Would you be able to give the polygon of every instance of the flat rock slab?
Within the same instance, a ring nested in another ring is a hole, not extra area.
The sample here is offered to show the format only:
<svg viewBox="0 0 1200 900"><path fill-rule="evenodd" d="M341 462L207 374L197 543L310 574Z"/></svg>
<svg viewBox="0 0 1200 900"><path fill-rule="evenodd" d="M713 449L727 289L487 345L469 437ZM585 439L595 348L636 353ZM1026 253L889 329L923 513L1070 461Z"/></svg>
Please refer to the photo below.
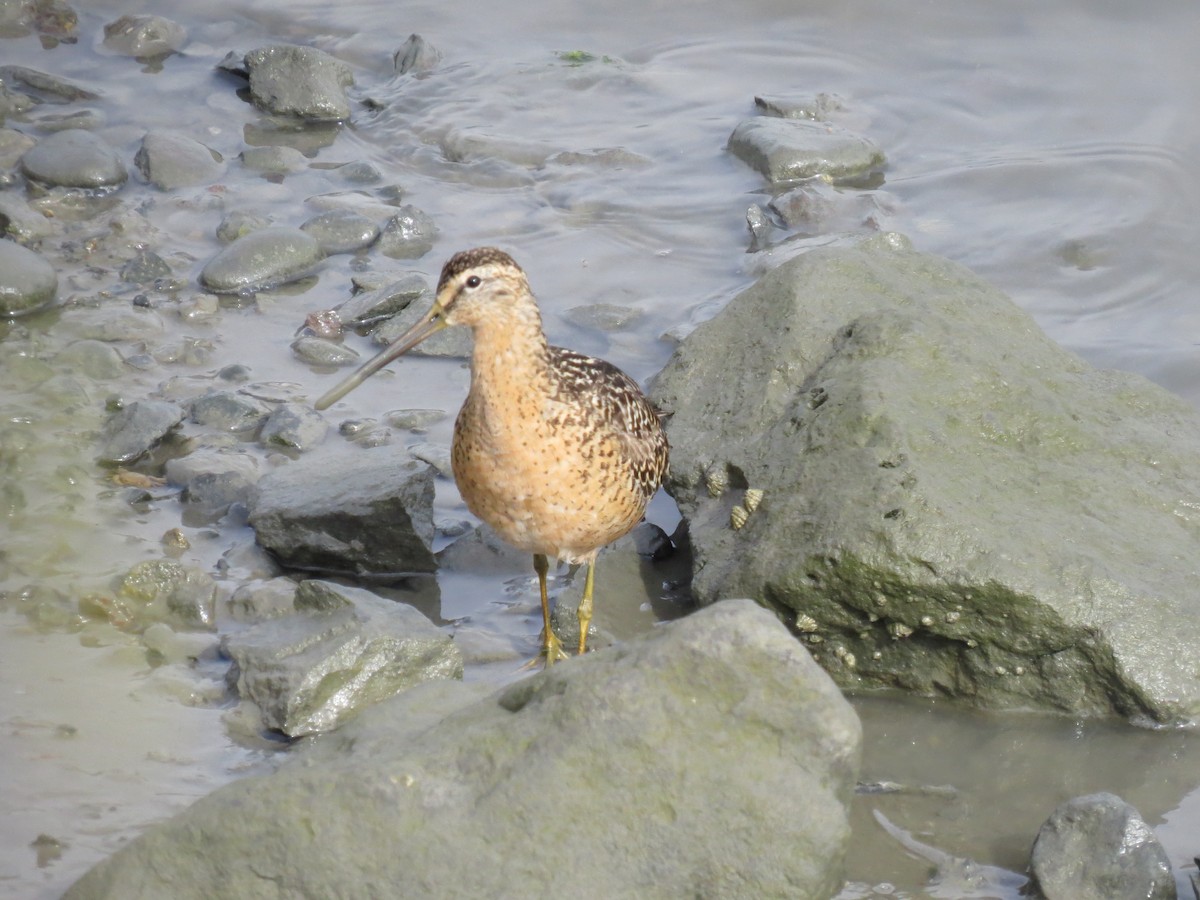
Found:
<svg viewBox="0 0 1200 900"><path fill-rule="evenodd" d="M382 598L368 591L310 579L294 590L294 614L227 635L222 648L236 664L238 694L253 701L260 710L264 726L292 737L331 730L370 705L426 680L463 677L463 660L450 635L442 632L414 607Z"/></svg>
<svg viewBox="0 0 1200 900"><path fill-rule="evenodd" d="M249 513L259 544L274 553L284 565L301 569L360 574L430 573L437 569L431 549L433 537L432 509L434 469L401 449L385 446L341 456L310 455L285 465L260 480Z"/></svg>
<svg viewBox="0 0 1200 900"><path fill-rule="evenodd" d="M884 166L887 160L882 150L870 140L833 124L796 119L763 116L741 122L729 138L727 149L775 184L820 175L841 179L863 176Z"/></svg>
<svg viewBox="0 0 1200 900"><path fill-rule="evenodd" d="M185 413L180 407L168 401L144 400L131 403L111 416L104 427L98 461L103 464L117 465L130 463L148 452L182 422Z"/></svg>
<svg viewBox="0 0 1200 900"><path fill-rule="evenodd" d="M568 662L495 693L482 684L427 683L367 710L339 732L317 742L274 774L230 784L140 837L86 875L67 892L68 899L247 896L360 897L541 897L572 896L661 898L730 897L828 898L838 889L848 832L847 806L856 776L861 736L857 717L829 680L772 614L746 600L719 604L620 647Z"/></svg>
<svg viewBox="0 0 1200 900"><path fill-rule="evenodd" d="M1136 375L1096 370L1049 340L1011 300L960 266L912 251L902 237L882 234L851 247L816 250L774 269L686 339L657 381L653 396L667 411L673 454L670 486L689 525L694 552L694 590L700 602L751 595L779 609L837 680L847 687L893 687L968 698L990 707L1030 707L1167 722L1191 720L1200 715L1200 514L1200 417L1187 403Z"/></svg>

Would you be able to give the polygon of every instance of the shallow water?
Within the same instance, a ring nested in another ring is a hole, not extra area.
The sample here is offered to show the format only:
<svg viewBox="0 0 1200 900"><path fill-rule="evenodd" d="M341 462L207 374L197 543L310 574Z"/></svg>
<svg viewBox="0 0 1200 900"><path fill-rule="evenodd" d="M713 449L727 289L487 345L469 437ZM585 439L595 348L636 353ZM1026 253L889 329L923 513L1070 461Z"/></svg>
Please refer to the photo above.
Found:
<svg viewBox="0 0 1200 900"><path fill-rule="evenodd" d="M643 381L665 363L675 334L709 317L765 267L828 236L800 237L757 256L746 255L745 208L768 199L761 178L723 151L730 130L753 111L753 95L792 97L827 91L845 100L844 123L876 140L888 153L886 227L906 233L917 247L962 262L1010 293L1057 340L1097 364L1137 371L1200 403L1193 286L1200 282L1192 161L1200 144L1193 56L1200 37L1200 10L1185 2L1034 4L741 3L633 4L580 8L545 2L502 4L352 2L348 4L256 2L203 4L94 2L79 10L78 42L45 49L35 37L0 40L0 63L28 65L101 88L102 134L130 160L147 127L180 128L223 153L230 162L219 189L160 193L132 181L117 201L142 208L156 232L142 237L190 281L218 247L212 233L224 210L243 207L295 225L348 190L366 190L384 218L381 186L396 185L441 228L435 250L412 266L375 255L331 258L316 279L201 323L169 318L165 335L117 345L126 357L170 347L193 356L106 381L44 379L75 327L69 309L26 319L0 335L4 447L37 446L5 471L0 672L4 805L0 812L0 893L54 897L82 870L138 831L225 780L266 763L263 750L230 741L220 717L227 698L215 670L150 664L141 645L110 627L65 620L29 625L30 585L63 597L38 609L65 609L141 560L161 556L160 535L181 523L173 494L133 505L90 462L106 397L142 398L172 376L205 380L226 363L249 363L254 378L312 398L337 376L298 364L288 348L306 313L344 300L353 271L417 269L432 278L449 252L482 242L505 245L528 270L553 341L607 357ZM930 866L904 852L868 815L875 807L923 842L978 863L1020 870L1037 826L1060 800L1101 788L1123 795L1154 824L1181 872L1198 849L1200 758L1193 736L1019 715L982 715L931 702L862 699L868 743L864 779L954 786L953 797L861 796L848 874L855 889L921 897ZM240 169L235 156L247 145L294 139L270 130L214 66L226 53L280 40L315 44L355 67L354 97L381 101L378 113L357 105L354 121L315 153L314 166L276 183ZM511 571L439 577L434 615L487 629L531 651L538 624L527 607L512 602L531 576ZM456 409L467 375L457 362L410 358L348 397L339 413L367 417L406 407ZM452 165L438 145L450 129L575 151L618 146L650 160L641 167L531 166L488 159ZM138 10L169 16L189 27L190 45L156 70L102 49L103 24ZM249 530L234 521L183 527L192 547L183 557L233 584L253 565ZM61 295L85 304L120 285L115 272L130 248L111 238L64 261ZM445 54L435 76L390 82L391 53L415 30ZM572 325L570 309L599 302L634 308L641 317L613 333ZM358 189L325 165L367 160L383 172L382 184ZM451 483L439 483L437 515L446 520L466 515ZM473 666L467 677L502 681L512 670L503 663ZM448 444L452 415L415 439ZM8 124L36 135L45 107ZM672 528L671 503L660 497L650 519ZM31 845L40 833L65 843L60 856ZM596 58L578 65L558 55L580 49ZM90 237L85 218L74 231L81 245Z"/></svg>

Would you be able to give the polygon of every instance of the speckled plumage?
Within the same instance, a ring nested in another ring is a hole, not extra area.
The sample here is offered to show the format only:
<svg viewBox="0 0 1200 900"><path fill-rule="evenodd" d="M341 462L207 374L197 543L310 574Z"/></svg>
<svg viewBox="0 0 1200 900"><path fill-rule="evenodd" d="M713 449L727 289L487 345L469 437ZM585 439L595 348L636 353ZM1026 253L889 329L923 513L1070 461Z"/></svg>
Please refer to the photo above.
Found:
<svg viewBox="0 0 1200 900"><path fill-rule="evenodd" d="M608 362L547 344L540 314L525 273L506 252L486 246L458 253L446 263L440 276L435 304L425 319L317 404L322 409L375 371L443 326L461 324L473 329L470 390L455 424L451 461L457 485L468 508L513 546L532 553L539 578L545 623L543 652L548 664L564 655L550 628L546 592L547 557L590 564L580 610L580 652L584 652L592 603L593 564L599 549L627 533L641 520L646 506L667 473L669 447L657 413L633 380Z"/></svg>

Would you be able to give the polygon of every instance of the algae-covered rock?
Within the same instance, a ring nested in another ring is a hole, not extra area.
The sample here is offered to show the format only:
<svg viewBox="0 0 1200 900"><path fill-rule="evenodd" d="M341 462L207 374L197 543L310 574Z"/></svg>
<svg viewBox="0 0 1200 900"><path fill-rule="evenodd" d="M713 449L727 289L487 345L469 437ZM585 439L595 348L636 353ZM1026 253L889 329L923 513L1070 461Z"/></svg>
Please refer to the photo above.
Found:
<svg viewBox="0 0 1200 900"><path fill-rule="evenodd" d="M1184 721L1200 713L1200 583L1196 576L1200 536L1200 419L1190 405L1137 375L1097 370L1050 341L1011 300L960 266L912 251L901 238L886 234L849 248L816 250L777 267L687 338L657 381L654 398L666 409L673 452L670 488L689 523L695 558L694 590L701 602L748 594L782 612L834 677L848 687L897 686L923 693L967 697L987 706L1054 708L1074 713Z"/></svg>
<svg viewBox="0 0 1200 900"><path fill-rule="evenodd" d="M263 895L305 897L543 897L560 896L665 898L750 897L828 898L838 890L849 829L847 807L856 777L861 736L857 717L827 677L770 613L745 600L719 604L622 646L562 664L495 693L483 683L429 682L365 710L338 732L304 748L275 774L231 783L123 848L69 889L67 898L242 897Z"/></svg>

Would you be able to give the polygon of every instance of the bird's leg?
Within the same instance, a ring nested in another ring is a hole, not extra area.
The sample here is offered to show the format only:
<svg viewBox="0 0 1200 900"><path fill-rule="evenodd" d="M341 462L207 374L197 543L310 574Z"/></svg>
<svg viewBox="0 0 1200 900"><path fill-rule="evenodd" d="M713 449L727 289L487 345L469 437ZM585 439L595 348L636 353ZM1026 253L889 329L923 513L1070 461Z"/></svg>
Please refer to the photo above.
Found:
<svg viewBox="0 0 1200 900"><path fill-rule="evenodd" d="M586 651L586 644L593 608L594 571L595 557L589 560L583 596L579 604L577 613L580 632L578 652L581 657Z"/></svg>
<svg viewBox="0 0 1200 900"><path fill-rule="evenodd" d="M542 635L542 653L545 665L549 666L559 660L565 660L567 656L560 642L551 625L547 586L547 575L549 566L547 556L542 554L535 554L533 558L534 566L539 582L540 597L544 623Z"/></svg>

